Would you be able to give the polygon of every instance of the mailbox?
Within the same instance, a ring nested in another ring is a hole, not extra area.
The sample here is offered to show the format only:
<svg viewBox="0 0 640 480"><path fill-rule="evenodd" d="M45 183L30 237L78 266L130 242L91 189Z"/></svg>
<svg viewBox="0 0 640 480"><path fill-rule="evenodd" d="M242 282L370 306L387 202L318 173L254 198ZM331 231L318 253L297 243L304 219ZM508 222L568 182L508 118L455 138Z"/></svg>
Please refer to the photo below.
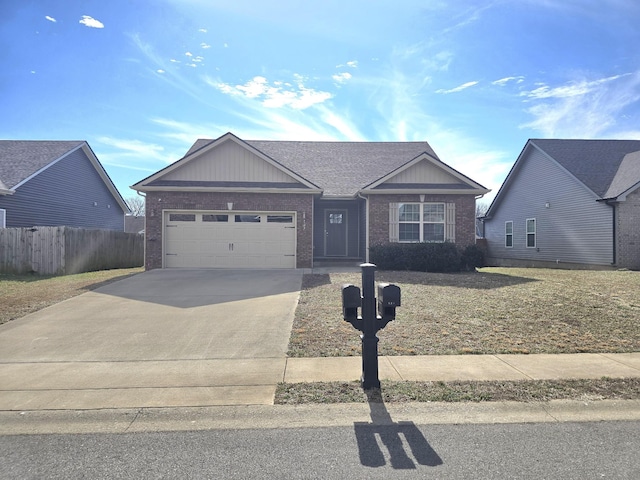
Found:
<svg viewBox="0 0 640 480"><path fill-rule="evenodd" d="M388 321L395 319L395 311L397 307L401 306L401 293L400 289L397 285L385 283L380 283L378 286L378 293L377 297L378 301L378 312L382 319Z"/></svg>
<svg viewBox="0 0 640 480"><path fill-rule="evenodd" d="M342 287L342 294L343 316L344 320L349 321L358 320L358 308L360 308L362 304L361 289L355 285L347 284Z"/></svg>

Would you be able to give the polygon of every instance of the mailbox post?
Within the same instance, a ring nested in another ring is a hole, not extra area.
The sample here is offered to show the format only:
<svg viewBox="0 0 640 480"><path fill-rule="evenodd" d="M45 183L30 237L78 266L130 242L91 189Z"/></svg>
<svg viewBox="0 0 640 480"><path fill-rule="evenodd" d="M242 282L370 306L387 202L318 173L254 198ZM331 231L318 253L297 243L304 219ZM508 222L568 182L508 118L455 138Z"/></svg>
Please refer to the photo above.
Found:
<svg viewBox="0 0 640 480"><path fill-rule="evenodd" d="M362 274L362 295L359 287L352 285L344 285L342 290L343 316L344 320L351 323L353 327L362 332L361 336L362 344L362 374L361 381L363 389L380 388L377 345L379 340L376 334L378 330L384 328L388 322L395 319L395 308L400 306L400 288L392 284L379 284L377 301L378 313L376 309L375 282L375 265L369 263L361 264ZM361 308L361 316L357 314L358 308Z"/></svg>

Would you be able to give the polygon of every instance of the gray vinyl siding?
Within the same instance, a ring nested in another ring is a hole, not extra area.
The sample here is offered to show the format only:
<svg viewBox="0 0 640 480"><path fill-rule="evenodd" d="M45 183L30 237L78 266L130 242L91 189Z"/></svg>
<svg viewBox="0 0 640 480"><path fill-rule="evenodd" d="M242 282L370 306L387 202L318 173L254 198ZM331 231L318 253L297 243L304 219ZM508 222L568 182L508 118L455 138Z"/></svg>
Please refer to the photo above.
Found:
<svg viewBox="0 0 640 480"><path fill-rule="evenodd" d="M124 231L124 213L119 205L82 149L77 149L17 188L15 194L0 197L0 208L6 209L6 227L57 226L103 229Z"/></svg>
<svg viewBox="0 0 640 480"><path fill-rule="evenodd" d="M490 257L519 260L598 265L610 265L613 261L613 212L611 207L597 200L597 196L556 163L535 148L530 148L517 167L517 171L512 172L508 190L504 192L490 219L485 222L485 233ZM536 248L526 248L526 219L536 218ZM505 248L505 225L506 221L513 221L513 248Z"/></svg>
<svg viewBox="0 0 640 480"><path fill-rule="evenodd" d="M324 224L325 210L330 209L347 210L347 253L346 258L361 258L360 247L361 242L360 227L361 220L359 214L361 201L351 200L318 200L314 205L314 258L325 258L325 228Z"/></svg>

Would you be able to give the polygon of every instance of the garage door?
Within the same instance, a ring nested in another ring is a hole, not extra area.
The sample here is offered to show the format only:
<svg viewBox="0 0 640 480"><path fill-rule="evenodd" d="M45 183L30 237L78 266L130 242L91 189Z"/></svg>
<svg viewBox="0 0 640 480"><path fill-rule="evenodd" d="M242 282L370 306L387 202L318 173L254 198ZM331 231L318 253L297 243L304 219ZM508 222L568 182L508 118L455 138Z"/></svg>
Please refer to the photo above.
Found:
<svg viewBox="0 0 640 480"><path fill-rule="evenodd" d="M296 268L296 230L294 213L236 212L167 211L165 215L164 238L164 268L184 267L195 268Z"/></svg>

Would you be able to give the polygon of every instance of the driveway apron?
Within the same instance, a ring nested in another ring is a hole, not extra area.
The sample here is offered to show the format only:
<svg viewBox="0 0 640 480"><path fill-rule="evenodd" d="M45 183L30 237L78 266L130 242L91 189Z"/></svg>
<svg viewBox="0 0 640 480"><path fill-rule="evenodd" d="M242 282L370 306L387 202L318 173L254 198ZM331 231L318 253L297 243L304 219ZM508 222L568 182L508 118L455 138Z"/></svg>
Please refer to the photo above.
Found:
<svg viewBox="0 0 640 480"><path fill-rule="evenodd" d="M0 410L78 409L257 404L272 404L277 383L283 379L288 341L301 285L302 272L294 270L171 269L150 271L108 285L0 326Z"/></svg>

